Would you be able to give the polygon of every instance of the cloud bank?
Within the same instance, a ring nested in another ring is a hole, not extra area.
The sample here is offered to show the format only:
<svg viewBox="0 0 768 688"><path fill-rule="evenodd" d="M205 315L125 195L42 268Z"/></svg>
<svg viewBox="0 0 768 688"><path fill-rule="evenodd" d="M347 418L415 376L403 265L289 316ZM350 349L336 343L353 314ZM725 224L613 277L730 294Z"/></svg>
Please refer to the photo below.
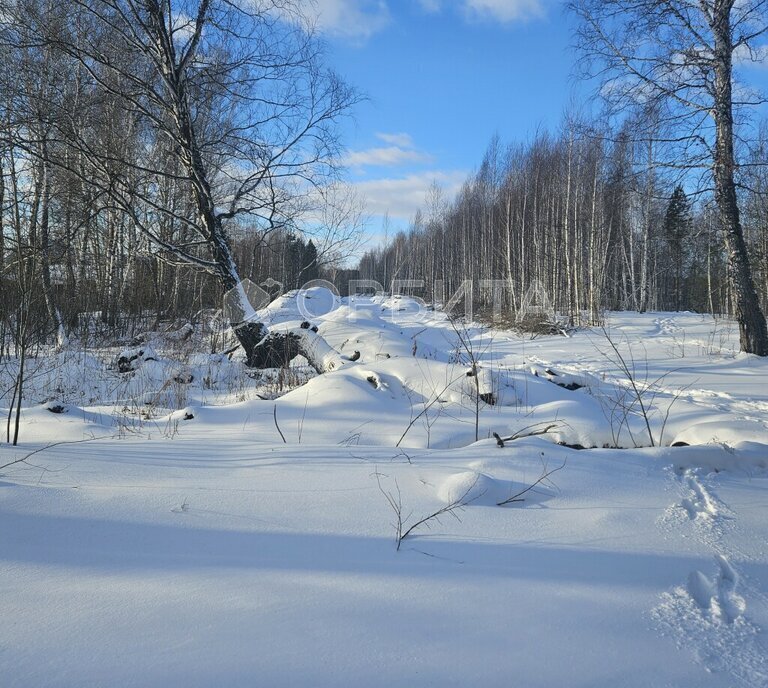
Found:
<svg viewBox="0 0 768 688"><path fill-rule="evenodd" d="M389 0L300 0L300 6L305 15L313 20L319 30L333 37L357 41L364 41L392 24L392 15ZM544 0L457 0L417 0L419 8L428 13L438 13L448 9L458 9L460 16L469 21L484 21L505 24L536 18L544 15Z"/></svg>
<svg viewBox="0 0 768 688"><path fill-rule="evenodd" d="M390 217L407 221L413 218L417 210L425 210L429 190L436 182L441 188L446 199L453 199L468 176L465 171L447 171L433 170L422 173L412 174L396 178L386 178L357 182L352 185L365 203L366 212L375 216L389 215Z"/></svg>

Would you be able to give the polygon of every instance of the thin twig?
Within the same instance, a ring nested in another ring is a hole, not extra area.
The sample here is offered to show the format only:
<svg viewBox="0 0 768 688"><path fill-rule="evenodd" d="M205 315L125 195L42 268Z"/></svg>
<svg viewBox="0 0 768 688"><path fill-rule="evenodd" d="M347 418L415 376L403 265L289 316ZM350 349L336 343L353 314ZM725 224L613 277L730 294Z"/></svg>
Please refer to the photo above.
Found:
<svg viewBox="0 0 768 688"><path fill-rule="evenodd" d="M504 447L506 442L508 442L527 437L536 436L546 434L551 430L558 427L559 424L557 422L549 424L542 428L535 430L531 429L543 424L545 422L540 422L524 427L509 437L505 438L500 437L498 433L494 432L492 433L497 442L497 446ZM532 430L529 433L525 431Z"/></svg>
<svg viewBox="0 0 768 688"><path fill-rule="evenodd" d="M379 491L383 494L395 514L396 520L395 526L396 534L396 550L399 551L402 541L408 537L415 529L428 524L432 521L440 522L440 516L450 514L459 520L455 512L477 500L486 492L484 491L476 495L471 499L466 498L474 488L479 478L479 474L461 497L433 512L417 520L409 526L405 527L411 515L403 517L402 496L398 481L394 479L397 497L390 491L385 490L381 484L381 474L376 470L375 475Z"/></svg>
<svg viewBox="0 0 768 688"><path fill-rule="evenodd" d="M19 463L25 463L28 459L37 454L52 448L64 445L77 444L94 441L100 439L109 439L102 437L92 437L79 440L62 441L50 444L35 450L22 457L0 466L0 470L4 469Z"/></svg>
<svg viewBox="0 0 768 688"><path fill-rule="evenodd" d="M426 404L422 411L413 418L411 420L402 434L395 446L397 448L420 417L427 413L432 406L439 401L443 394L455 383L465 377L465 373L462 373L461 375L451 381L437 394L433 400Z"/></svg>
<svg viewBox="0 0 768 688"><path fill-rule="evenodd" d="M536 481L519 492L502 501L497 503L498 506L501 506L512 503L526 501L521 497L525 494L547 479L554 473L564 468L566 464L565 459L562 464L556 468L549 470L545 469L541 476Z"/></svg>
<svg viewBox="0 0 768 688"><path fill-rule="evenodd" d="M278 405L274 404L273 409L273 417L275 426L283 441L283 442L287 444L286 438L280 428L277 418L277 406Z"/></svg>

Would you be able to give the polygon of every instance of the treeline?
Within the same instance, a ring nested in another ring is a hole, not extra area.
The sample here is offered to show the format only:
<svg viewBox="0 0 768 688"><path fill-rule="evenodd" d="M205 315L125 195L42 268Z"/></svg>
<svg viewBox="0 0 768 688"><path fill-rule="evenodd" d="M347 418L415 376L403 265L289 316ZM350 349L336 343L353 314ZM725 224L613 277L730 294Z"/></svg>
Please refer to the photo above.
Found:
<svg viewBox="0 0 768 688"><path fill-rule="evenodd" d="M221 308L224 290L205 272L167 258L138 237L130 238L119 236L112 249L104 245L110 234L96 229L92 232L74 235L75 242L67 242L60 234L64 227L53 213L48 250L50 296L69 337L86 337L98 332L109 333L110 338L129 336L141 329L181 320L197 321L205 312ZM241 276L258 284L273 280L265 286L270 288L295 289L308 281L332 274L338 260L336 256L320 255L312 238L282 229L269 233L245 227L231 240L232 250ZM17 267L18 237L12 237L4 250L5 267L0 276L0 333L10 334L20 304L27 304L31 320L36 323L31 338L40 343L49 342L56 333L56 321L48 312L45 286L39 273L40 265L34 267L29 282L20 282ZM21 235L21 247L28 254L36 239L25 232ZM26 208L22 217L30 217Z"/></svg>
<svg viewBox="0 0 768 688"><path fill-rule="evenodd" d="M393 280L423 280L426 284L420 293L430 299L448 298L467 280L472 280L474 307L488 310L500 304L506 316L515 317L523 308L532 285L541 286L556 311L574 323L599 323L603 310L685 310L733 315L735 309L722 233L709 191L685 194L686 178L655 165L654 142L632 136L632 122L613 135L569 122L558 135L539 134L529 143L506 146L494 137L476 173L466 180L456 199L445 202L436 189L408 228L383 246L366 252L359 264L359 278L376 280L389 288ZM744 228L754 275L763 308L768 304L768 198L763 167L754 165L743 177L741 204ZM751 157L756 162L765 148L758 145Z"/></svg>

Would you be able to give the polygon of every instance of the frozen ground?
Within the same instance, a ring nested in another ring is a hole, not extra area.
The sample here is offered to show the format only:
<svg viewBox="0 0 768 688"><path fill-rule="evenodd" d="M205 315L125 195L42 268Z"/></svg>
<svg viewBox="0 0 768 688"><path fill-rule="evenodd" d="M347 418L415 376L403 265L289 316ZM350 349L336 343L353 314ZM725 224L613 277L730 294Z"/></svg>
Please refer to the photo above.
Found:
<svg viewBox="0 0 768 688"><path fill-rule="evenodd" d="M22 422L19 450L0 445L0 466L54 442L67 441L0 471L0 680L1 686L401 686L768 687L768 361L735 353L737 332L734 324L692 314L609 314L609 334L626 367L604 334L593 329L565 337L523 338L508 332L454 329L440 314L420 311L410 299L362 299L326 304L314 321L331 345L360 359L339 371L312 378L300 367L291 381L246 377L239 362L158 348L135 372L121 375L103 365L117 352L64 353L38 372ZM393 502L400 505L404 528L442 508L465 504L413 531L396 550ZM277 329L301 318L294 300L281 299L265 314ZM474 379L466 376L473 355L498 403L478 402ZM525 435L548 427L547 433L497 444L490 433ZM497 506L557 467L555 473L511 504ZM640 399L626 377L631 370Z"/></svg>

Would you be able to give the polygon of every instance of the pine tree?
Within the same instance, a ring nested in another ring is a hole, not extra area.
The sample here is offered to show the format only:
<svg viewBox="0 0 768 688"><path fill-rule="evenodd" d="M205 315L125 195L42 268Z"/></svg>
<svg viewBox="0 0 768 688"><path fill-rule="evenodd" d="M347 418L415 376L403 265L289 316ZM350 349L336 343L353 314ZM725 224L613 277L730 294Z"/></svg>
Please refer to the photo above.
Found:
<svg viewBox="0 0 768 688"><path fill-rule="evenodd" d="M691 213L690 204L682 186L678 185L674 190L667 207L664 224L664 233L671 252L671 262L673 266L673 279L674 307L676 311L681 311L682 301L683 275L685 267L685 241L690 236L691 224Z"/></svg>

